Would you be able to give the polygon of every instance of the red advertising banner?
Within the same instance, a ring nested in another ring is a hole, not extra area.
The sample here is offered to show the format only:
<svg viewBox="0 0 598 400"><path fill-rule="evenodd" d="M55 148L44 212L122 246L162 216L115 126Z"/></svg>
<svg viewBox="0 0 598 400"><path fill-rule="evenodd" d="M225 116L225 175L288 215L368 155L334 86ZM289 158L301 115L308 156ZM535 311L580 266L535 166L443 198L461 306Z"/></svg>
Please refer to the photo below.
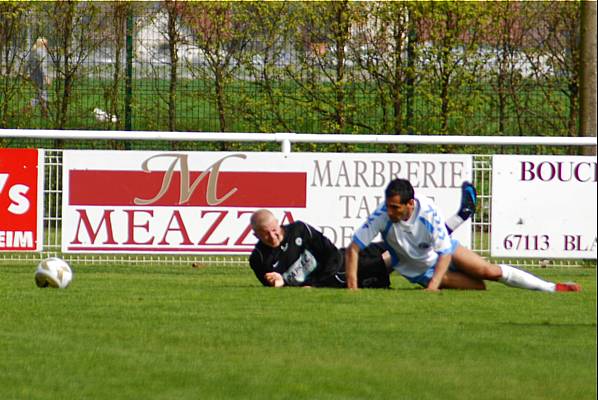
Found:
<svg viewBox="0 0 598 400"><path fill-rule="evenodd" d="M42 170L43 151L35 149L0 149L0 251L40 251L42 247L43 212L42 207L43 174Z"/></svg>

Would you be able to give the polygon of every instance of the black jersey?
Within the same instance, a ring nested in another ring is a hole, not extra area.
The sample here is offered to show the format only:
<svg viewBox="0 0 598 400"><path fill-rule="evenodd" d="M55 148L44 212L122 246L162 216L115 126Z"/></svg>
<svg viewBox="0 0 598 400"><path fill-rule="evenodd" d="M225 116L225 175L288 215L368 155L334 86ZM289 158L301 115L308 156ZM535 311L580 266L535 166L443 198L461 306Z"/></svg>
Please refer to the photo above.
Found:
<svg viewBox="0 0 598 400"><path fill-rule="evenodd" d="M249 258L250 265L256 276L265 287L270 285L264 275L269 272L278 272L283 278L286 286L346 287L344 264L344 249L338 249L331 241L315 228L301 221L297 221L282 227L284 231L284 238L279 247L273 248L262 243L258 242ZM359 253L358 283L360 287L389 287L390 283L387 270L381 255L385 250L384 246L374 243Z"/></svg>
<svg viewBox="0 0 598 400"><path fill-rule="evenodd" d="M315 228L301 221L297 221L282 227L284 231L284 239L278 248L272 248L259 241L249 259L250 265L256 276L264 285L269 286L264 276L267 272L276 272L282 275L286 286L331 286L331 279L334 283L334 277L339 271L344 270L343 256L340 250L327 238ZM339 285L344 283L339 281Z"/></svg>

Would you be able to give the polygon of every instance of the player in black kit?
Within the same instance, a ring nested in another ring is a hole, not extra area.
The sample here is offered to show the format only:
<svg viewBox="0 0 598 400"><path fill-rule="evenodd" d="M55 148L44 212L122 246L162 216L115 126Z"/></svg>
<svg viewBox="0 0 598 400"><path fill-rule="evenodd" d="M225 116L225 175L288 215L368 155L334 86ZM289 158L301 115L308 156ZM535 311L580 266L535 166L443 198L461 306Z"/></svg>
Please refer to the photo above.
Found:
<svg viewBox="0 0 598 400"><path fill-rule="evenodd" d="M344 249L339 249L318 230L302 221L297 221L281 227L271 211L263 209L254 212L251 218L252 229L259 240L249 258L250 266L258 279L264 286L302 286L342 288L346 287L344 264ZM359 253L358 266L358 286L365 288L386 288L390 286L389 274L390 256L382 243L372 243ZM462 197L461 206L458 213L447 221L449 233L467 219L474 213L477 200L477 194L474 187L468 181L462 185Z"/></svg>
<svg viewBox="0 0 598 400"><path fill-rule="evenodd" d="M258 210L252 216L251 222L255 234L260 239L248 260L256 276L264 286L295 286L336 287L341 288L346 287L344 272L344 250L340 250L324 235L313 227L301 221L297 221L287 225L281 226L273 215L267 210ZM360 266L358 279L360 287L371 287L380 288L389 287L390 283L387 269L383 255L386 251L382 245L373 244L360 253Z"/></svg>

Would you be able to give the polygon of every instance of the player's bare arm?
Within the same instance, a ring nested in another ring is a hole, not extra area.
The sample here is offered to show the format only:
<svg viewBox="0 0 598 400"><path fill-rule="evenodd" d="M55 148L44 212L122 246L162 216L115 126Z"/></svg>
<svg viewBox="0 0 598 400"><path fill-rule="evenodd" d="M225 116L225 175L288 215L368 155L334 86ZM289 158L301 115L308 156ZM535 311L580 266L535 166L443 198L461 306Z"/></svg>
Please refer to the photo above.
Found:
<svg viewBox="0 0 598 400"><path fill-rule="evenodd" d="M354 241L347 248L345 254L345 270L347 282L347 288L352 289L357 289L358 287L357 273L358 263L359 249L358 245Z"/></svg>
<svg viewBox="0 0 598 400"><path fill-rule="evenodd" d="M450 254L439 255L435 271L426 289L428 291L439 291L441 287L442 281L448 270L452 257Z"/></svg>

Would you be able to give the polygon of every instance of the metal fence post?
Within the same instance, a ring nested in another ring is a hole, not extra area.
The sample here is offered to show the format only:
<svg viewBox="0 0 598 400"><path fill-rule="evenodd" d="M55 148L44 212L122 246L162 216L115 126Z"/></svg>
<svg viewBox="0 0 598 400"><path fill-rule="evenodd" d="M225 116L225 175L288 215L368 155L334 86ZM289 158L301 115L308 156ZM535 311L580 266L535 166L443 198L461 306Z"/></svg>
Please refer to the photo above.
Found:
<svg viewBox="0 0 598 400"><path fill-rule="evenodd" d="M125 130L129 131L132 130L132 117L131 113L132 93L133 56L133 17L129 8L126 25L126 70L125 93Z"/></svg>
<svg viewBox="0 0 598 400"><path fill-rule="evenodd" d="M280 138L278 140L281 144L281 152L285 154L287 154L291 152L291 148L292 144L291 140L288 135L292 133L277 133L276 136Z"/></svg>

